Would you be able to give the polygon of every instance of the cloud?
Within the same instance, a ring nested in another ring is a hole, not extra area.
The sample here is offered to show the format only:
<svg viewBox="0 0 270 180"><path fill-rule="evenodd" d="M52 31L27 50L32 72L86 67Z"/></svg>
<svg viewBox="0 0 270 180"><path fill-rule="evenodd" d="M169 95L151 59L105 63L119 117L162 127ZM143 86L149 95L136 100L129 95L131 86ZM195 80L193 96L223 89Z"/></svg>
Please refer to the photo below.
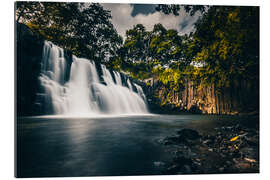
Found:
<svg viewBox="0 0 270 180"><path fill-rule="evenodd" d="M132 4L133 8L134 7L131 15L134 16L135 16L140 13L145 14L153 13L157 10L155 10L156 6L155 4Z"/></svg>
<svg viewBox="0 0 270 180"><path fill-rule="evenodd" d="M125 34L126 30L133 28L134 25L139 24L143 24L146 28L147 31L151 31L153 29L154 25L160 23L167 29L176 29L179 33L181 35L188 33L194 30L194 24L197 20L200 15L199 13L198 13L193 16L188 15L182 8L179 14L179 16L175 16L171 14L170 15L166 15L157 11L153 13L145 14L140 13L133 17L132 14L134 6L133 6L129 4L115 4L109 3L107 4L103 3L105 4L101 4L106 10L110 10L112 15L112 22L115 27L117 31L121 36L125 38Z"/></svg>

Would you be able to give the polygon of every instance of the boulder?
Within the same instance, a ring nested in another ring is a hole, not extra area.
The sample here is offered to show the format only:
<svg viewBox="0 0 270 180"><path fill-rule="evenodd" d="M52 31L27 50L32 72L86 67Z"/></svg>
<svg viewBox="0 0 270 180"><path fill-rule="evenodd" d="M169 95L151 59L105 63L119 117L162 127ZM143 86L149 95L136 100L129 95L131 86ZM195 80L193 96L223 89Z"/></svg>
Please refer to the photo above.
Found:
<svg viewBox="0 0 270 180"><path fill-rule="evenodd" d="M177 134L182 137L186 139L193 140L195 140L201 137L197 131L192 129L183 129L179 131L178 130Z"/></svg>

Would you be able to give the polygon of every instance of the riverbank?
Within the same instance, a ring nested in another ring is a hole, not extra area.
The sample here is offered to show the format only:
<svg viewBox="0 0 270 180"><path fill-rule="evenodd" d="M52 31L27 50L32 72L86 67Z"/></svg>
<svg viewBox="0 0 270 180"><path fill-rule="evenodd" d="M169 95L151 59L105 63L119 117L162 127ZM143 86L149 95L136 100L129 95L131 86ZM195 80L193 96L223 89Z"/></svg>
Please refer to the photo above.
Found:
<svg viewBox="0 0 270 180"><path fill-rule="evenodd" d="M193 124L184 129L177 131L174 135L166 137L159 142L164 146L168 146L169 152L173 156L172 161L167 164L163 164L164 174L198 174L221 173L259 173L259 116L254 116L247 119L243 118L242 120L221 122L208 126Z"/></svg>

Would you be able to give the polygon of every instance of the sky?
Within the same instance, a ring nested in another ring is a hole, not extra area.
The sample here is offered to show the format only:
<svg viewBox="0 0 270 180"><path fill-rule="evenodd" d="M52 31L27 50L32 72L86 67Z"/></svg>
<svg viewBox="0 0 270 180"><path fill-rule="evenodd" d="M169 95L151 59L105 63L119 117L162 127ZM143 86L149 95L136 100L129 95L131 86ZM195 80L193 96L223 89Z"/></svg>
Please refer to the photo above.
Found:
<svg viewBox="0 0 270 180"><path fill-rule="evenodd" d="M147 31L151 31L155 24L161 23L166 29L176 29L180 35L187 34L194 30L194 24L197 20L200 15L201 14L197 13L193 16L191 16L182 9L181 10L178 17L173 15L174 14L166 15L155 10L155 4L129 4L107 3L103 3L102 6L107 10L111 11L112 17L112 22L118 33L125 39L125 33L127 29L132 29L134 25L141 24L145 26Z"/></svg>

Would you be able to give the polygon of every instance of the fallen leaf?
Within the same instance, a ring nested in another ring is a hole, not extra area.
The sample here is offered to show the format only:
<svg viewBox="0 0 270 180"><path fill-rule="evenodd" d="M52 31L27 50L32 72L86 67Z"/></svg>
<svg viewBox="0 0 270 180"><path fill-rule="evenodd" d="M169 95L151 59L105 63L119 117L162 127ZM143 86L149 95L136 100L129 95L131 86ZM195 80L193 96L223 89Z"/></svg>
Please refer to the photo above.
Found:
<svg viewBox="0 0 270 180"><path fill-rule="evenodd" d="M230 139L231 143L232 142L238 139L239 137L240 136L236 136Z"/></svg>
<svg viewBox="0 0 270 180"><path fill-rule="evenodd" d="M247 161L252 163L255 162L257 161L255 159L245 158L243 158Z"/></svg>

